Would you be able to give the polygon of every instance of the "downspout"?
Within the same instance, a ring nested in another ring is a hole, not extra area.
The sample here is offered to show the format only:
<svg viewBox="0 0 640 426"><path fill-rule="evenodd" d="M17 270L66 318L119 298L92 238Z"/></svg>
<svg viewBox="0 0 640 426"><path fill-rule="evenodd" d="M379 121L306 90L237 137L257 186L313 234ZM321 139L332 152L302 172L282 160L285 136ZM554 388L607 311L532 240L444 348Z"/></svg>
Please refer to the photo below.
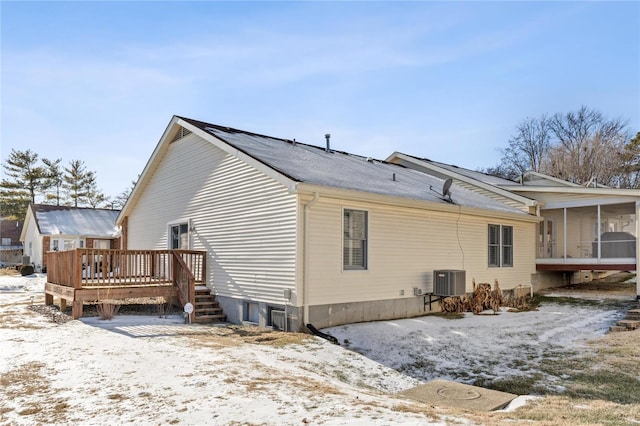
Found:
<svg viewBox="0 0 640 426"><path fill-rule="evenodd" d="M309 234L309 217L308 213L310 209L319 199L319 192L314 192L313 198L305 204L304 211L304 228L303 269L302 295L303 309L303 324L309 323L309 311L307 290L307 286L309 278L308 270Z"/></svg>

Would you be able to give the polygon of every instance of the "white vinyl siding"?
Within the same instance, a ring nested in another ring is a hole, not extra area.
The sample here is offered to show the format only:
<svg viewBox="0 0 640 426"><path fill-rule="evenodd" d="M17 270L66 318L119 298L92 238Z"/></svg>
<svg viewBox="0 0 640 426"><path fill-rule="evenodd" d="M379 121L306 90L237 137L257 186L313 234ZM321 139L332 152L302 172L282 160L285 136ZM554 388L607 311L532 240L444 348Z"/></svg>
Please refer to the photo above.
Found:
<svg viewBox="0 0 640 426"><path fill-rule="evenodd" d="M26 254L30 256L30 261L37 266L43 264L43 251L50 249L43 247L43 239L38 230L34 217L30 214L28 214L28 221L24 225L26 228L24 246L27 250Z"/></svg>
<svg viewBox="0 0 640 426"><path fill-rule="evenodd" d="M310 305L393 299L404 297L413 297L413 286L426 290L431 289L433 271L441 269L466 270L467 291L471 291L472 278L478 283L492 283L497 279L504 290L523 284L530 284L531 274L536 273L535 254L536 223L504 220L504 224L513 227L514 246L519 248L513 255L513 268L490 268L487 264L487 225L492 222L491 218L464 214L440 212L336 199L320 196L319 201L308 211L308 244L309 248L307 294ZM343 236L341 232L344 208L366 210L368 217L368 269L356 274L342 269L342 255Z"/></svg>
<svg viewBox="0 0 640 426"><path fill-rule="evenodd" d="M295 290L295 282L297 207L296 196L289 193L286 187L194 134L190 134L172 143L152 174L129 216L128 249L165 249L169 246L167 225L185 218L190 218L192 229L190 233L191 249L207 251L207 284L219 295L260 302L283 303L283 288Z"/></svg>

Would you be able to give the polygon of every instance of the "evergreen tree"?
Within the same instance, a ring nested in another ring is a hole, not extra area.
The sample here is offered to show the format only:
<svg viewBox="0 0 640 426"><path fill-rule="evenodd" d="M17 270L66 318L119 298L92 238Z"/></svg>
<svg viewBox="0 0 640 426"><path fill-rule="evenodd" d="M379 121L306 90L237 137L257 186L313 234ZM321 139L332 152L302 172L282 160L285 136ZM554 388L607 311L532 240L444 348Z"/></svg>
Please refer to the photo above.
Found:
<svg viewBox="0 0 640 426"><path fill-rule="evenodd" d="M53 193L49 192L46 193L45 200L55 202L55 205L60 206L61 204L61 189L63 181L63 172L60 164L62 159L53 160L43 159L41 160L46 167L46 178L45 185L47 190L53 189Z"/></svg>
<svg viewBox="0 0 640 426"><path fill-rule="evenodd" d="M5 173L5 177L0 183L0 213L3 218L8 217L19 219L23 219L29 204L36 202L36 197L45 185L46 174L44 168L38 164L39 155L29 150L23 151L18 151L13 149L3 165Z"/></svg>
<svg viewBox="0 0 640 426"><path fill-rule="evenodd" d="M69 167L65 167L65 174L63 178L63 187L66 192L67 198L73 206L77 207L82 205L87 202L92 187L95 183L96 178L95 173L86 169L83 161L79 160L70 160Z"/></svg>

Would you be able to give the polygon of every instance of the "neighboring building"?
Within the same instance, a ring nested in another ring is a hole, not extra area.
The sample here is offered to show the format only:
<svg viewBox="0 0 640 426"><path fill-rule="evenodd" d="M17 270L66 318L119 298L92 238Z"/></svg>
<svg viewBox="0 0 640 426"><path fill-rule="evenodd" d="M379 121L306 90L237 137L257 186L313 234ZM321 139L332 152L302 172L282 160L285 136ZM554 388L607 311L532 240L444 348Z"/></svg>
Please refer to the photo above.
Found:
<svg viewBox="0 0 640 426"><path fill-rule="evenodd" d="M21 263L22 259L22 252L23 246L20 240L20 236L23 225L22 221L4 219L0 221L0 266L7 266Z"/></svg>
<svg viewBox="0 0 640 426"><path fill-rule="evenodd" d="M640 257L639 241L637 237L640 233L640 190L611 188L597 185L586 187L534 172L525 173L515 182L481 173L396 152L386 160L391 162L442 178L452 178L453 182L502 201L523 211L535 212L541 217L535 235L528 244L535 248L536 262L536 272L531 278L535 289L571 282L584 282L610 271L635 271ZM640 298L640 281L637 282L637 294Z"/></svg>
<svg viewBox="0 0 640 426"><path fill-rule="evenodd" d="M409 317L423 314L431 308L427 294L434 291L434 271L467 271L464 277L456 275L464 291L472 291L472 281L493 283L497 279L502 289L531 284L536 272L536 243L540 219L536 200L503 189L483 190L456 180L450 188L445 177L329 148L303 144L175 116L169 123L116 222L122 229L123 249L163 249L180 248L207 251L207 285L216 296L229 320L238 323L245 321L269 327L286 310L292 330L310 323L319 328L353 322Z"/></svg>
<svg viewBox="0 0 640 426"><path fill-rule="evenodd" d="M115 224L116 219L120 211L116 210L85 208L62 206L31 204L26 215L23 229L20 238L24 246L24 255L29 257L36 270L46 269L46 253L53 251L60 251L78 248L97 248L101 249L120 248L119 231Z"/></svg>

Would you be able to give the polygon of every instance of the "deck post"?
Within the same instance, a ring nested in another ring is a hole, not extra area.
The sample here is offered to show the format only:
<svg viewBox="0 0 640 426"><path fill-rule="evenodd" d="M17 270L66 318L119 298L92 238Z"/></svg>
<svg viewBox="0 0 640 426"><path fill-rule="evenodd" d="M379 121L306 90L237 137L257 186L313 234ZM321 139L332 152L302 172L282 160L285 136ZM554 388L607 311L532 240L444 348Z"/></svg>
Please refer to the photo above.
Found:
<svg viewBox="0 0 640 426"><path fill-rule="evenodd" d="M82 264L82 255L83 249L76 249L73 264L73 276L72 280L73 280L72 284L75 289L79 289L82 288L82 275L83 271Z"/></svg>
<svg viewBox="0 0 640 426"><path fill-rule="evenodd" d="M53 295L46 293L45 294L45 305L53 305L53 300L54 302Z"/></svg>
<svg viewBox="0 0 640 426"><path fill-rule="evenodd" d="M67 306L66 305L66 299L62 298L60 298L60 311L63 312L65 311Z"/></svg>
<svg viewBox="0 0 640 426"><path fill-rule="evenodd" d="M81 318L83 314L83 302L74 300L72 306L72 316L73 320Z"/></svg>

